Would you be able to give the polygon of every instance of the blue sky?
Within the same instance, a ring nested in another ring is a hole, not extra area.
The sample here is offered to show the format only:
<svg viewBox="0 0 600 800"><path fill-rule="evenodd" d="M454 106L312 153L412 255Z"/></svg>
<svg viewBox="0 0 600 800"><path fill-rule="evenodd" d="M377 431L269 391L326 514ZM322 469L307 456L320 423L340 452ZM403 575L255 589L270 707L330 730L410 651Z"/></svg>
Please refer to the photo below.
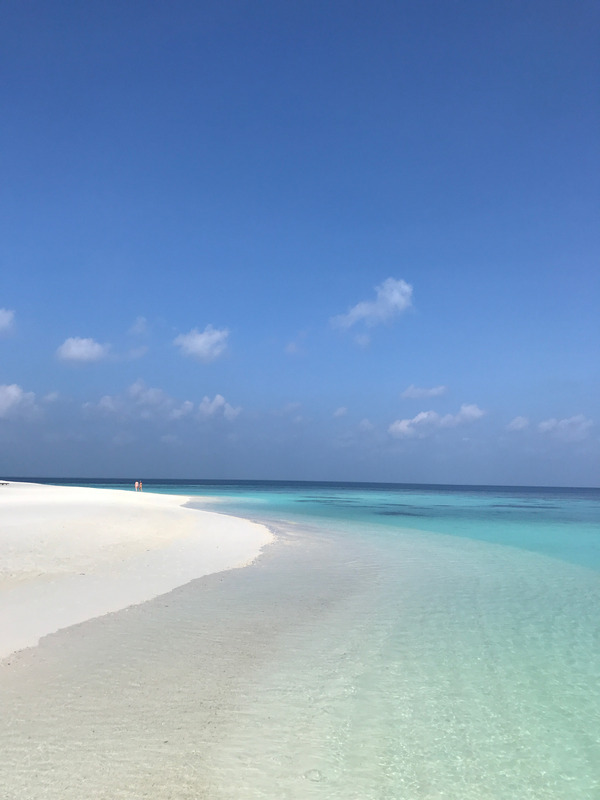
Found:
<svg viewBox="0 0 600 800"><path fill-rule="evenodd" d="M600 14L596 2L536 2L118 2L83 3L6 2L0 34L0 168L0 473L7 475L292 479L598 486L600 482L600 328L598 91Z"/></svg>

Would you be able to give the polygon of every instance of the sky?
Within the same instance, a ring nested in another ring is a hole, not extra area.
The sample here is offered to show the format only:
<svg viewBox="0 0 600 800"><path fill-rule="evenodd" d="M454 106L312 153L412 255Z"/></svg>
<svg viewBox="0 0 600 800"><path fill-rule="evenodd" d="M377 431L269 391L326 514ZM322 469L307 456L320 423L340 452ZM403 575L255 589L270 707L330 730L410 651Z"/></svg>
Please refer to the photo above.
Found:
<svg viewBox="0 0 600 800"><path fill-rule="evenodd" d="M275 0L51 2L6 0L0 39L0 476L321 480L469 484L600 486L599 51L600 7L589 0L330 2Z"/></svg>

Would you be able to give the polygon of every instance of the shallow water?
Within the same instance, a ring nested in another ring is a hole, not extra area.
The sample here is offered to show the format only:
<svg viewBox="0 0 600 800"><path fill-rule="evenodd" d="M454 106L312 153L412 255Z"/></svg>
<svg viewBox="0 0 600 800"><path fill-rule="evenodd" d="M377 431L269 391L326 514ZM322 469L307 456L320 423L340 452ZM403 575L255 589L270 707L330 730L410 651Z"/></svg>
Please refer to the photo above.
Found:
<svg viewBox="0 0 600 800"><path fill-rule="evenodd" d="M269 520L281 536L252 567L203 578L149 603L61 632L2 664L0 797L13 798L327 798L577 799L600 797L600 572L582 564L598 565L598 497L592 493L459 492L360 490L320 487L266 489L239 485L210 489L221 509Z"/></svg>

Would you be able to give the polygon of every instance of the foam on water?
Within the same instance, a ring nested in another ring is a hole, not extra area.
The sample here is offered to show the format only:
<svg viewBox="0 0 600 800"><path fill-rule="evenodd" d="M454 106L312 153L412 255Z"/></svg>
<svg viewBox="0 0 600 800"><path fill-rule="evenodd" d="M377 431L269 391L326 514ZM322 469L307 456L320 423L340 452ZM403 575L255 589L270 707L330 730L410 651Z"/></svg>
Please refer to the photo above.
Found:
<svg viewBox="0 0 600 800"><path fill-rule="evenodd" d="M232 798L305 798L507 800L597 799L600 794L600 573L587 567L598 544L597 499L591 496L527 498L501 493L460 497L431 492L379 493L314 487L270 493L241 487L212 490L224 499L222 508L268 520L279 527L280 539L253 567L201 579L154 601L46 638L41 647L20 654L3 672L0 782L9 798ZM498 511L491 529L474 534L491 507ZM426 530L406 521L423 520L427 501L433 510ZM549 558L542 517L554 540ZM452 526L466 526L467 536L458 536Z"/></svg>

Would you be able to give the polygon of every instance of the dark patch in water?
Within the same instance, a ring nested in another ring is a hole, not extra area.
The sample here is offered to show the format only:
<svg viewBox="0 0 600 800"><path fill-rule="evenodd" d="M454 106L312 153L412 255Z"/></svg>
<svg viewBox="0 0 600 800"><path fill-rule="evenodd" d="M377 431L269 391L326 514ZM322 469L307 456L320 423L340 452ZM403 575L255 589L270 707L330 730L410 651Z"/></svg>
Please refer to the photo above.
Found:
<svg viewBox="0 0 600 800"><path fill-rule="evenodd" d="M376 512L378 515L389 516L401 516L422 517L426 517L431 515L423 512L411 511L404 510L402 511L398 511L383 510Z"/></svg>
<svg viewBox="0 0 600 800"><path fill-rule="evenodd" d="M507 503L490 504L488 508L513 509L536 510L542 509L544 510L551 509L556 510L558 506L546 503L536 503L532 502L532 503L517 504Z"/></svg>

